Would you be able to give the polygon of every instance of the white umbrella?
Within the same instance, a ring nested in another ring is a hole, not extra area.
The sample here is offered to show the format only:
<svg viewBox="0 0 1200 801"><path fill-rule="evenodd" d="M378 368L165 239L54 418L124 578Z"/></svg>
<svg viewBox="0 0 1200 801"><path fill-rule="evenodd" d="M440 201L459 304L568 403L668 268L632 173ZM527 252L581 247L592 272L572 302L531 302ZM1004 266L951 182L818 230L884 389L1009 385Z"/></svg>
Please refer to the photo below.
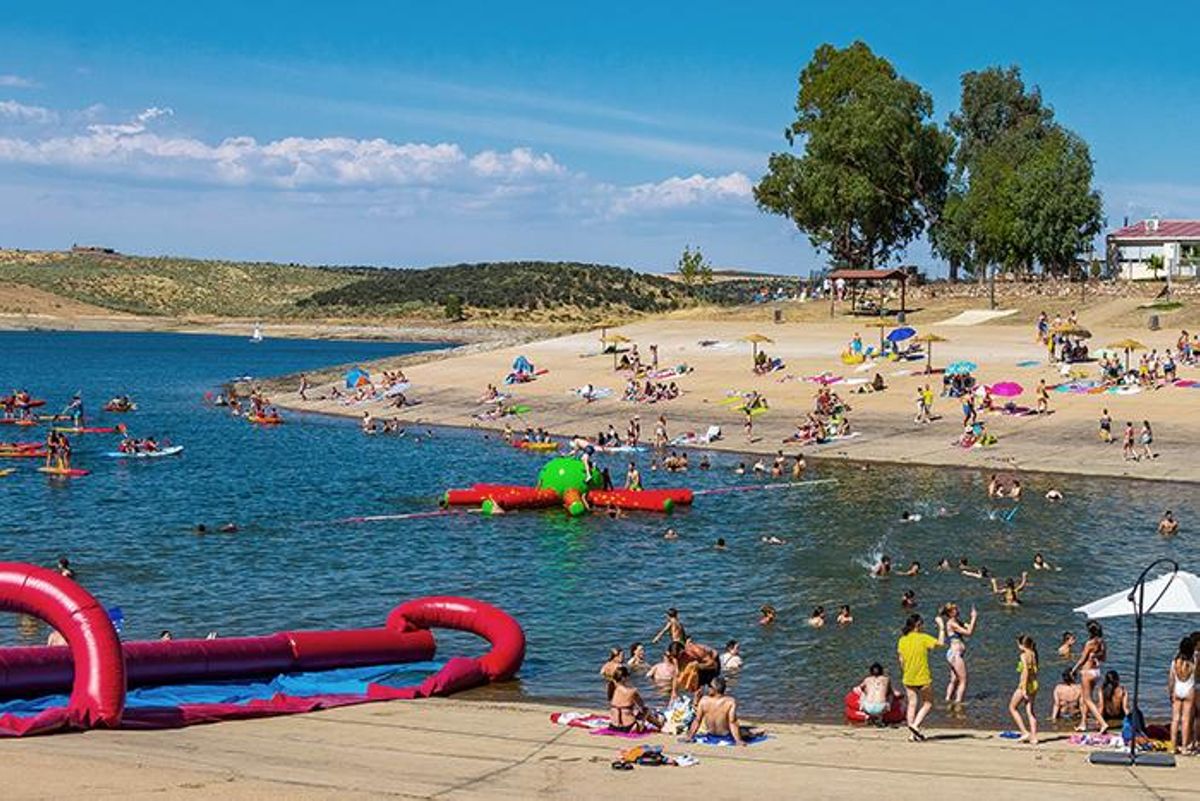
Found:
<svg viewBox="0 0 1200 801"><path fill-rule="evenodd" d="M1144 617L1149 614L1200 614L1200 578L1191 573L1179 570L1179 565L1173 560L1164 558L1155 561L1145 568L1131 589L1115 593L1074 609L1091 619L1130 616L1134 617L1136 629L1136 640L1133 703L1134 735L1130 739L1129 753L1095 752L1089 758L1093 764L1175 766L1174 758L1170 754L1136 753L1137 733L1141 719L1139 705L1140 673ZM1147 579L1148 572L1160 565L1169 565L1173 570L1152 580Z"/></svg>
<svg viewBox="0 0 1200 801"><path fill-rule="evenodd" d="M1145 614L1200 614L1200 577L1185 571L1164 574L1144 584ZM1134 615L1138 612L1133 599L1137 587L1115 593L1077 608L1073 611L1086 615L1089 620Z"/></svg>

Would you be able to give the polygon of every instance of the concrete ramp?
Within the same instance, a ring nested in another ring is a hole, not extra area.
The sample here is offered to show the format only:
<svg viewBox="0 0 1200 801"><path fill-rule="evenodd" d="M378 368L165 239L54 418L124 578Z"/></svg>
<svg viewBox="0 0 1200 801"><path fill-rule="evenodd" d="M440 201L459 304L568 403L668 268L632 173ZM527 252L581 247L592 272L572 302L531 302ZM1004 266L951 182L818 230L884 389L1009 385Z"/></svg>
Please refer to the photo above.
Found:
<svg viewBox="0 0 1200 801"><path fill-rule="evenodd" d="M932 324L934 325L955 326L975 326L1018 313L1016 309L1007 310L966 310L955 316Z"/></svg>

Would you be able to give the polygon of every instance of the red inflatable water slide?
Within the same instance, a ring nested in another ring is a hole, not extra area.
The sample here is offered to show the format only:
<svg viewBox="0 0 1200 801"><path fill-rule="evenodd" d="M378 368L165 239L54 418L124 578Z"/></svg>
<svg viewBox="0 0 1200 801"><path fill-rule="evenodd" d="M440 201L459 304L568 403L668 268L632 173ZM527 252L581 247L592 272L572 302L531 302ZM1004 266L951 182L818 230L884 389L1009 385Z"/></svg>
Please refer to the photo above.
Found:
<svg viewBox="0 0 1200 801"><path fill-rule="evenodd" d="M104 607L85 588L51 570L32 565L0 562L0 611L24 613L44 620L64 635L68 646L0 648L0 699L70 691L68 703L29 715L0 714L0 736L17 736L66 729L171 727L218 720L286 714L377 700L417 698L444 695L513 677L525 658L525 634L517 622L502 610L481 601L451 596L424 597L398 605L379 629L282 632L266 636L195 640L137 641L122 643ZM482 658L455 657L417 686L402 687L371 683L365 693L276 697L242 703L200 703L125 710L126 689L136 687L232 680L301 672L432 660L437 648L431 629L440 627L471 632L489 641L492 647Z"/></svg>

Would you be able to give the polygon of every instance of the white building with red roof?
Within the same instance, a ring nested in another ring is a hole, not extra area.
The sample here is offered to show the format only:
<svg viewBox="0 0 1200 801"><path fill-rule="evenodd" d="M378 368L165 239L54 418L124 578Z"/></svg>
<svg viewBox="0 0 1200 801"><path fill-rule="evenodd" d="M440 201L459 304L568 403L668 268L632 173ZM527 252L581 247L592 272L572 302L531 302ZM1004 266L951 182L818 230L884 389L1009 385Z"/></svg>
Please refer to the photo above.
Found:
<svg viewBox="0 0 1200 801"><path fill-rule="evenodd" d="M1123 227L1107 235L1106 240L1111 263L1119 269L1119 277L1130 280L1165 278L1190 280L1195 279L1200 268L1200 220L1164 220L1149 218ZM1162 259L1162 270L1156 271L1150 267L1152 255Z"/></svg>

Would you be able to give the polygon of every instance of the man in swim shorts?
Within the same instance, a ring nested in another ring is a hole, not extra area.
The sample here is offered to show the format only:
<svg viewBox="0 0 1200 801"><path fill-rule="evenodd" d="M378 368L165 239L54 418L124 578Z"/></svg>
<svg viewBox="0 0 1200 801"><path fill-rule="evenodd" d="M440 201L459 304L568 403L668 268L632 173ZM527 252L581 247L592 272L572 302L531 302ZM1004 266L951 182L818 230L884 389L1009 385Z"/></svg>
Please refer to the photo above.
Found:
<svg viewBox="0 0 1200 801"><path fill-rule="evenodd" d="M731 737L734 743L742 746L746 745L746 736L753 736L753 732L741 725L737 717L737 703L735 698L726 694L726 684L724 679L717 677L711 681L711 694L700 699L696 707L696 713L685 739L692 742L703 727L706 734L722 737Z"/></svg>

